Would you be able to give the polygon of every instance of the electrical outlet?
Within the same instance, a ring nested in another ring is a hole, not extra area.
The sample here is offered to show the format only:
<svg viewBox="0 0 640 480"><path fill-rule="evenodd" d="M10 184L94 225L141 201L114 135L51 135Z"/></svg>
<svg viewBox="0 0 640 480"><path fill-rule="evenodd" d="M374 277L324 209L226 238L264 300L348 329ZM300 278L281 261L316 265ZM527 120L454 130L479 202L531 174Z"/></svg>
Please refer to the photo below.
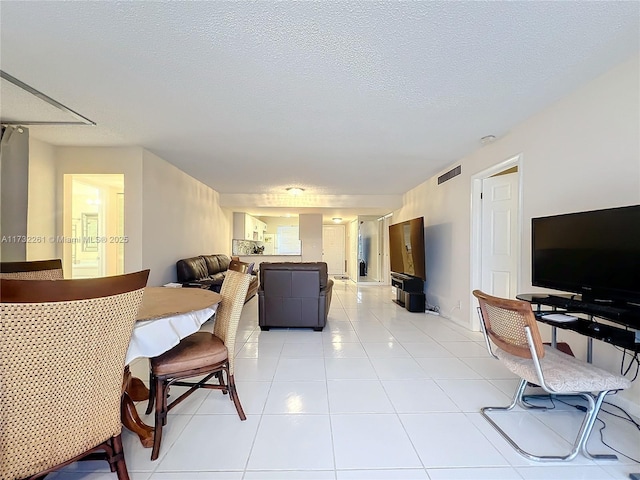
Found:
<svg viewBox="0 0 640 480"><path fill-rule="evenodd" d="M462 303L461 305L461 300L458 300L457 304L457 308L460 309L461 309Z"/></svg>

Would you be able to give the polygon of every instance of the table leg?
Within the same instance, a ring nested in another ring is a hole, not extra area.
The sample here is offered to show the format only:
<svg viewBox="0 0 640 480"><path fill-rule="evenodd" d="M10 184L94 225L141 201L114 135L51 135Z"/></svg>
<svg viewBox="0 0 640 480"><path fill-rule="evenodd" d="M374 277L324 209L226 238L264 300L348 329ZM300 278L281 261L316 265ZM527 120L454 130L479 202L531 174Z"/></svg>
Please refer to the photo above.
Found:
<svg viewBox="0 0 640 480"><path fill-rule="evenodd" d="M140 418L135 407L134 401L140 401L148 399L148 390L141 380L132 376L128 366L125 368L123 384L123 392L121 400L121 420L123 425L138 436L144 448L151 448L153 444L154 428L144 423Z"/></svg>

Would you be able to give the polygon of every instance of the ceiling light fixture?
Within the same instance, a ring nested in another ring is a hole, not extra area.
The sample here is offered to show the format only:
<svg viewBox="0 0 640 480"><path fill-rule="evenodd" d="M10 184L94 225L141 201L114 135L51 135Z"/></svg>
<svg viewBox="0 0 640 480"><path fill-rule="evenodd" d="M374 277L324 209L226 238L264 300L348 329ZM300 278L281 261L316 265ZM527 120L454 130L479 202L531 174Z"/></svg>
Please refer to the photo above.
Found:
<svg viewBox="0 0 640 480"><path fill-rule="evenodd" d="M333 217L332 219L334 223L340 223L342 220L342 218L340 217Z"/></svg>
<svg viewBox="0 0 640 480"><path fill-rule="evenodd" d="M304 189L299 187L290 187L286 189L289 194L294 196L301 195L304 191Z"/></svg>

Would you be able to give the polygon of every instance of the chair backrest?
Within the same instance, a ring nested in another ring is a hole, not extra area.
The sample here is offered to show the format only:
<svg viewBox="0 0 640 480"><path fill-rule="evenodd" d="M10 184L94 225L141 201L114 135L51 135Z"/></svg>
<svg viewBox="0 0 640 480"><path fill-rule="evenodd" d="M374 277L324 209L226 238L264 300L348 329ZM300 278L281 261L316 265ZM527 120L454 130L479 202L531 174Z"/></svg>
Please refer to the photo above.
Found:
<svg viewBox="0 0 640 480"><path fill-rule="evenodd" d="M250 263L242 262L238 260L232 259L229 264L228 269L229 270L236 271L242 273L249 273L250 275L253 265L254 264Z"/></svg>
<svg viewBox="0 0 640 480"><path fill-rule="evenodd" d="M233 374L234 359L235 351L235 341L237 329L248 288L251 280L251 275L231 270L229 270L225 277L220 294L222 298L218 306L215 317L214 329L213 334L221 339L227 348L229 359L229 364L230 374Z"/></svg>
<svg viewBox="0 0 640 480"><path fill-rule="evenodd" d="M300 278L318 278L319 285L318 290L326 288L329 283L328 274L328 266L326 262L263 262L260 266L260 280L261 288L268 283L268 277L274 272L296 272L296 276L301 271Z"/></svg>
<svg viewBox="0 0 640 480"><path fill-rule="evenodd" d="M60 280L64 278L61 259L54 259L50 260L29 261L7 262L0 262L0 278L7 279L30 280Z"/></svg>
<svg viewBox="0 0 640 480"><path fill-rule="evenodd" d="M481 311L481 316L487 335L496 346L509 353L524 358L532 358L531 353L527 339L525 327L529 327L538 358L542 358L544 354L544 348L535 317L529 303L523 301L506 299L492 296L478 290L474 290L473 294L478 300Z"/></svg>
<svg viewBox="0 0 640 480"><path fill-rule="evenodd" d="M0 479L24 478L69 461L121 432L120 405L125 357L149 271L85 280L0 280Z"/></svg>

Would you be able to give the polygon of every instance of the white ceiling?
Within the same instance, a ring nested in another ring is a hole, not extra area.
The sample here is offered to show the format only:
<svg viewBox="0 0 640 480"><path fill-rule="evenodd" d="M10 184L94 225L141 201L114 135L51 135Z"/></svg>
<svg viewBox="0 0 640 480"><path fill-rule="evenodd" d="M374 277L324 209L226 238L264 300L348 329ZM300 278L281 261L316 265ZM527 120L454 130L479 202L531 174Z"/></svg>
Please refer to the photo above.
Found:
<svg viewBox="0 0 640 480"><path fill-rule="evenodd" d="M503 136L515 125L640 50L640 2L605 1L601 2L440 2L149 2L30 2L2 0L1 19L1 69L95 122L97 126L31 126L30 135L56 145L141 145L220 192L228 207L253 202L255 214L278 200L287 185L304 186L319 210L331 216L352 214L357 203L364 214L385 213L395 207L401 195L480 146L479 139L488 134ZM3 91L7 105L11 95Z"/></svg>

